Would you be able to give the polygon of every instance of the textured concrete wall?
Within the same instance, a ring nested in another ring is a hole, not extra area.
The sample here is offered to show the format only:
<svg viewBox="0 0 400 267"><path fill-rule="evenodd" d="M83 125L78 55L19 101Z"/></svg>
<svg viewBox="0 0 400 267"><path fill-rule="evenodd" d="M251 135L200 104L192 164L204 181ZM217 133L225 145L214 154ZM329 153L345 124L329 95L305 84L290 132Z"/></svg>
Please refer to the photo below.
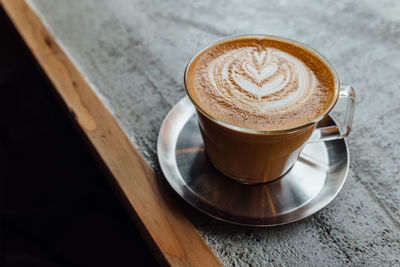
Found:
<svg viewBox="0 0 400 267"><path fill-rule="evenodd" d="M400 2L396 1L298 1L186 1L76 0L66 1L30 0L31 4L37 11L61 44L94 87L127 134L154 168L159 172L156 156L156 139L161 122L168 111L184 94L182 84L183 72L185 65L194 51L214 40L230 34L249 33L263 33L284 36L309 44L323 54L333 63L343 83L349 83L356 87L358 100L353 132L348 141L351 153L351 164L348 180L339 196L327 207L309 218L285 226L263 229L238 227L213 220L187 207L186 212L212 249L226 266L262 265L267 264L293 266L354 265L389 266L400 265L400 48Z"/></svg>

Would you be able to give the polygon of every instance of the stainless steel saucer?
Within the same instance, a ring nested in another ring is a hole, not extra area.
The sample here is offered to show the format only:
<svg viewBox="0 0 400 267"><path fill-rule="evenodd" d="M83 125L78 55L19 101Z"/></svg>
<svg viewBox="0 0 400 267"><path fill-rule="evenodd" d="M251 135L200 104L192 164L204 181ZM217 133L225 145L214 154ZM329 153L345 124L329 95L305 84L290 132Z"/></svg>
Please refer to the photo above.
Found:
<svg viewBox="0 0 400 267"><path fill-rule="evenodd" d="M173 189L185 200L195 208L215 218L236 224L252 226L271 226L284 224L302 219L320 210L333 200L341 189L345 181L349 166L349 156L345 139L307 144L303 150L299 159L288 173L280 179L267 184L251 185L240 184L223 175L212 166L203 150L203 145L195 114L195 110L189 100L185 97L175 105L166 117L159 132L158 143L158 156L161 167L166 179ZM327 118L322 124L334 124L333 119Z"/></svg>

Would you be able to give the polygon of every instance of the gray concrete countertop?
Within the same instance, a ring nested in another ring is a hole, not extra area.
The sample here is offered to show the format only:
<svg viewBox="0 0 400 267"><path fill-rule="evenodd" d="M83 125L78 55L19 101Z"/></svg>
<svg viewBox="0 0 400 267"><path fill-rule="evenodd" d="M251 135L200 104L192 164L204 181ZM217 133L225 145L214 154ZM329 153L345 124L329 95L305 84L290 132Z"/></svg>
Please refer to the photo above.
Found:
<svg viewBox="0 0 400 267"><path fill-rule="evenodd" d="M185 65L194 52L214 40L230 34L251 33L264 33L287 37L310 45L327 57L335 67L343 83L352 84L357 91L357 105L353 131L348 140L351 156L350 172L346 184L336 199L320 212L301 221L280 227L257 229L234 226L211 219L188 208L186 212L200 233L225 266L256 266L269 264L280 266L323 266L348 265L389 266L400 265L400 56L400 2L395 0L389 1L304 1L197 1L69 0L29 0L30 4L36 11L60 44L84 75L113 114L125 132L155 170L159 172L156 154L156 141L161 122L169 110L184 94L182 82Z"/></svg>

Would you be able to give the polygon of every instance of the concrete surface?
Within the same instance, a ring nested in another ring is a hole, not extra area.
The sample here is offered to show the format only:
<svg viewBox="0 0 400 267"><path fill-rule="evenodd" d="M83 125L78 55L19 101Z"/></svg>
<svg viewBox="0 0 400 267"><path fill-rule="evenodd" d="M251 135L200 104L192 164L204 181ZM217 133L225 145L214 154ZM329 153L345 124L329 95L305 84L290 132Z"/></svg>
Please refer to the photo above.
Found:
<svg viewBox="0 0 400 267"><path fill-rule="evenodd" d="M159 172L156 156L156 139L161 122L168 111L184 94L182 83L184 67L193 52L214 40L230 34L249 33L264 33L278 35L301 41L317 49L333 63L343 83L350 83L356 88L358 99L353 132L348 139L351 153L351 167L347 182L338 197L327 207L311 217L286 226L263 229L243 228L216 221L187 208L187 214L215 253L226 266L257 266L269 264L279 266L332 266L347 265L389 266L400 265L400 137L400 3L396 1L304 1L183 1L79 0L65 1L29 0L33 6L118 120L126 133L154 168Z"/></svg>

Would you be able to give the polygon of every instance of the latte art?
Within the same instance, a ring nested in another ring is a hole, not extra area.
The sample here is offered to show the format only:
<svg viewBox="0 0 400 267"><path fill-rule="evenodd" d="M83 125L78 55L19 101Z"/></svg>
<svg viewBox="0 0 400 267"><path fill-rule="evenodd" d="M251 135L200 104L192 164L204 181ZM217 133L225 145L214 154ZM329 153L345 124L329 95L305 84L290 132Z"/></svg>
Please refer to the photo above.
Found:
<svg viewBox="0 0 400 267"><path fill-rule="evenodd" d="M285 129L306 123L320 116L334 100L335 84L332 73L323 61L310 51L282 40L263 38L239 38L223 42L211 47L199 54L188 71L187 89L195 102L211 115L225 122L247 128L272 130L277 129Z"/></svg>
<svg viewBox="0 0 400 267"><path fill-rule="evenodd" d="M208 77L215 90L224 98L231 103L242 105L254 111L264 112L268 109L285 108L304 100L314 91L317 84L314 74L310 72L305 64L296 58L287 53L271 48L267 48L261 51L253 47L245 47L236 49L221 55L210 62L208 66Z"/></svg>

